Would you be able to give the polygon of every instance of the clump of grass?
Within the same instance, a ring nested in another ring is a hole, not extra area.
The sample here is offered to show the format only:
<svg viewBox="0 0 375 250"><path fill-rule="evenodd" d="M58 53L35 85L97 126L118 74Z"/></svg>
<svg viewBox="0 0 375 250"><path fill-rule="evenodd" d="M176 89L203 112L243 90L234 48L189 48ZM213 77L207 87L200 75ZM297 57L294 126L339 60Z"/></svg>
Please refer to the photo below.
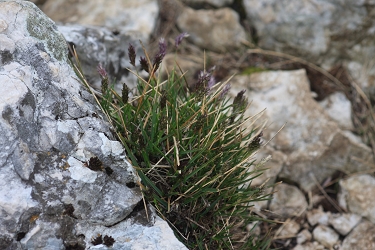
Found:
<svg viewBox="0 0 375 250"><path fill-rule="evenodd" d="M156 74L166 53L166 42L162 39L159 43L159 51L151 60L145 49L145 57L140 58L138 67L150 74L146 80L135 71L129 70L138 77L137 91L133 98L129 98L129 89L125 83L121 95L114 91L106 71L101 67L97 68L102 78L102 92L98 102L115 127L117 134L127 151L128 156L136 169L141 180L140 186L147 201L151 203L163 218L167 220L175 231L177 237L191 249L266 249L269 244L268 238L256 237L245 231L246 225L262 220L250 212L251 204L256 201L269 199L269 195L264 193L264 187L254 187L250 185L252 180L262 174L262 165L257 166L254 171L249 171L249 167L255 164L253 155L261 145L261 132L243 126L257 117L245 117L244 113L247 108L248 103L244 96L244 91L239 92L231 103L226 94L230 86L228 82L215 84L212 74L212 69L202 71L197 82L189 89L182 76L178 75L176 70L171 71L165 81ZM128 50L130 63L136 68L136 56L133 46L130 45ZM176 40L176 48L187 34L183 33Z"/></svg>

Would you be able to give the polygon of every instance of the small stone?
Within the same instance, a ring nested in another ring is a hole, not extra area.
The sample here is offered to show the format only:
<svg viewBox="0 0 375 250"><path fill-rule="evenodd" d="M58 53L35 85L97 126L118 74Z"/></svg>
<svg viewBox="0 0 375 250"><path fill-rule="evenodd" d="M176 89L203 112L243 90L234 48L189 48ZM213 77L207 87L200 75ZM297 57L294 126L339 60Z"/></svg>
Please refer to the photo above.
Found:
<svg viewBox="0 0 375 250"><path fill-rule="evenodd" d="M287 220L284 224L282 230L279 235L280 236L284 238L291 238L296 236L301 227L299 223L298 223L294 220Z"/></svg>
<svg viewBox="0 0 375 250"><path fill-rule="evenodd" d="M331 248L336 244L339 239L339 235L332 229L326 226L323 225L319 225L314 229L313 233L314 239L323 245L329 248Z"/></svg>
<svg viewBox="0 0 375 250"><path fill-rule="evenodd" d="M325 249L324 246L321 245L317 242L308 242L305 244L301 245L299 244L294 247L293 250L323 250Z"/></svg>
<svg viewBox="0 0 375 250"><path fill-rule="evenodd" d="M372 222L375 223L375 200L372 198L375 197L375 178L370 175L357 175L348 178L339 182L340 190L338 196L339 205L347 210L351 212L367 218Z"/></svg>
<svg viewBox="0 0 375 250"><path fill-rule="evenodd" d="M375 225L371 223L368 221L364 221L357 226L353 230L343 241L341 250L366 249L375 249Z"/></svg>
<svg viewBox="0 0 375 250"><path fill-rule="evenodd" d="M296 216L304 212L308 205L304 195L297 187L282 183L276 186L274 195L271 201L270 208L274 213L283 217L287 217Z"/></svg>
<svg viewBox="0 0 375 250"><path fill-rule="evenodd" d="M328 225L329 215L330 217L330 212L324 212L322 206L318 206L320 207L318 209L314 209L310 211L307 212L307 219L309 223L311 226L315 226L316 224L327 225Z"/></svg>
<svg viewBox="0 0 375 250"><path fill-rule="evenodd" d="M337 232L344 236L348 234L360 221L361 220L361 216L354 214L331 214L330 219L329 217L329 222Z"/></svg>
<svg viewBox="0 0 375 250"><path fill-rule="evenodd" d="M310 232L308 231L310 230L305 229L301 231L297 236L297 244L302 244L311 240L312 236Z"/></svg>

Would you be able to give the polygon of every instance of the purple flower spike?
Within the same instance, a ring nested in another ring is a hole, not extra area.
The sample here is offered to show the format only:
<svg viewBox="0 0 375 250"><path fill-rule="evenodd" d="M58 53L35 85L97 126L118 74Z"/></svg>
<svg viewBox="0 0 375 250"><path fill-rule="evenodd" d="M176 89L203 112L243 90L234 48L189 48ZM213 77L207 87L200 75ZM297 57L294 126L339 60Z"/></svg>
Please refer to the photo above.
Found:
<svg viewBox="0 0 375 250"><path fill-rule="evenodd" d="M229 91L231 87L231 85L230 84L226 84L223 89L220 95L220 98L223 98Z"/></svg>
<svg viewBox="0 0 375 250"><path fill-rule="evenodd" d="M159 43L159 54L162 55L163 58L166 54L167 45L165 40L164 38L160 38Z"/></svg>
<svg viewBox="0 0 375 250"><path fill-rule="evenodd" d="M129 59L131 64L135 67L136 53L134 48L132 44L130 44L128 48L128 53Z"/></svg>
<svg viewBox="0 0 375 250"><path fill-rule="evenodd" d="M97 70L100 75L102 79L107 78L107 73L105 69L103 68L101 64L100 63L97 67Z"/></svg>
<svg viewBox="0 0 375 250"><path fill-rule="evenodd" d="M207 86L209 90L213 87L216 83L215 77L211 75L208 82Z"/></svg>
<svg viewBox="0 0 375 250"><path fill-rule="evenodd" d="M180 34L175 38L175 47L177 48L181 43L184 37L185 38L189 36L190 35L186 32L184 32Z"/></svg>

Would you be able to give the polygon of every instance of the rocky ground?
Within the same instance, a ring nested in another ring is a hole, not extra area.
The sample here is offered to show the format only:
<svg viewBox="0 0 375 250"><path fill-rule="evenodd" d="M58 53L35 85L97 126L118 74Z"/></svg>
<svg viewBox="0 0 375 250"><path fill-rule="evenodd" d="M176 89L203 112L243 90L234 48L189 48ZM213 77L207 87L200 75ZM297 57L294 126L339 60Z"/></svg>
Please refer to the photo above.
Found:
<svg viewBox="0 0 375 250"><path fill-rule="evenodd" d="M200 69L216 66L215 75L216 81L224 81L233 75L231 92L234 96L239 90L246 89L246 95L252 102L249 111L250 116L263 111L263 120L268 122L263 129L264 146L256 156L260 160L272 156L266 165L268 169L263 176L255 180L252 184L271 186L266 191L274 193L271 201L254 204L254 213L275 223L262 223L256 226L256 232L260 234L270 232L273 238L271 247L281 249L375 249L375 215L374 141L374 115L371 111L375 86L373 64L375 49L373 42L375 26L374 5L368 1L353 3L349 1L341 5L332 0L318 3L296 0L284 5L279 1L239 0L198 0L184 1L162 0L158 1L146 0L134 2L120 1L68 1L49 0L35 1L39 8L58 24L58 28L68 42L76 47L88 78L93 85L98 87L100 81L95 69L100 62L108 69L110 74L131 85L135 80L125 69L130 66L127 57L127 47L129 43L135 45L138 53L142 53L140 38L152 54L160 37L165 37L170 46L165 61L166 68L176 61L185 72L188 83L193 81ZM182 32L189 32L188 42L182 44L176 56L173 48L174 37Z"/></svg>

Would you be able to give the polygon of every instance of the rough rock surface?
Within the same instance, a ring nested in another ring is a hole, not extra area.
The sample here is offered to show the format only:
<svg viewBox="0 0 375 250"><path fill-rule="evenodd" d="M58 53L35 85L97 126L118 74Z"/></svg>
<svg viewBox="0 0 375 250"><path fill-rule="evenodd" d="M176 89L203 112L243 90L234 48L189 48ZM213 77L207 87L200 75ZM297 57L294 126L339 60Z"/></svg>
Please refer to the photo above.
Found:
<svg viewBox="0 0 375 250"><path fill-rule="evenodd" d="M314 229L313 234L314 239L323 245L330 249L336 244L339 239L339 235L332 229L326 226L322 225L319 225Z"/></svg>
<svg viewBox="0 0 375 250"><path fill-rule="evenodd" d="M48 0L43 6L42 10L52 19L57 22L66 23L74 23L84 25L104 26L115 31L128 32L134 32L141 33L144 38L148 37L152 32L155 26L156 19L159 11L158 5L156 0L139 0L135 1L127 0L114 0L110 1L102 0L90 1L92 0L73 0L69 1L61 0Z"/></svg>
<svg viewBox="0 0 375 250"><path fill-rule="evenodd" d="M280 184L275 187L275 192L272 199L270 204L270 208L273 212L282 217L298 216L305 211L307 207L307 203L305 198L302 192L296 187L286 184Z"/></svg>
<svg viewBox="0 0 375 250"><path fill-rule="evenodd" d="M182 13L177 19L177 25L181 31L190 33L188 39L198 46L205 49L221 52L238 47L242 41L246 40L246 35L244 29L239 23L239 17L237 13L228 8L223 8L216 10L196 10L186 7Z"/></svg>
<svg viewBox="0 0 375 250"><path fill-rule="evenodd" d="M332 175L335 170L339 170L350 173L368 169L372 160L371 150L354 136L350 132L342 131L334 121L329 117L318 103L312 98L305 70L296 70L287 72L279 71L264 72L233 77L231 92L233 96L243 89L248 90L244 93L251 103L248 115L253 115L265 109L263 118L268 120L270 124L264 132L264 140L274 139L268 144L276 150L288 156L278 177L286 178L298 183L302 189L306 191L310 190L319 182ZM285 125L278 135L277 133Z"/></svg>
<svg viewBox="0 0 375 250"><path fill-rule="evenodd" d="M358 78L364 80L360 82L362 86L370 85L375 86L374 76L375 72L372 62L375 55L375 50L373 37L375 30L375 20L374 1L357 1L345 0L341 1L333 0L321 1L299 0L286 1L272 0L243 0L248 19L255 28L259 41L258 45L263 48L279 51L298 56L312 62L325 65L328 68L335 64L340 64L345 63L358 65L357 70L353 71L356 75L360 74Z"/></svg>
<svg viewBox="0 0 375 250"><path fill-rule="evenodd" d="M369 175L358 175L356 176L352 176L345 180L340 180L339 184L340 186L340 191L338 197L339 205L351 212L367 218L375 224L375 201L373 198L375 194L375 178Z"/></svg>
<svg viewBox="0 0 375 250"><path fill-rule="evenodd" d="M344 94L340 92L337 92L333 94L324 99L323 101L319 103L329 116L335 121L336 121L340 128L344 130L353 130L354 128L352 121L352 109L350 101L348 100Z"/></svg>
<svg viewBox="0 0 375 250"><path fill-rule="evenodd" d="M108 73L111 77L115 78L119 84L115 85L115 89L120 93L122 88L122 83L124 82L128 84L130 89L135 89L136 77L127 70L127 68L132 69L128 56L128 48L131 43L134 47L138 57L143 55L143 51L139 42L139 39L146 43L148 39L138 32L120 32L115 34L107 28L103 27L86 26L78 25L59 25L58 29L69 43L75 47L81 63L83 72L88 81L91 85L100 89L101 80L99 75L96 70L97 67L100 63L104 68L108 69Z"/></svg>
<svg viewBox="0 0 375 250"><path fill-rule="evenodd" d="M145 234L137 239L141 242L133 241L133 245L142 244L158 244L157 239L165 239L163 235L171 232L166 223L157 218L145 227L132 217L133 208L141 201L140 191L136 184L137 178L131 165L126 159L124 151L120 143L114 140L110 126L101 119L101 114L92 97L78 81L69 63L66 42L52 21L30 2L24 1L0 1L0 50L1 54L0 75L1 88L0 117L0 222L0 246L4 249L65 249L73 246L87 248L92 245L90 230L112 230L112 226L119 227L128 227L128 235ZM113 248L120 249L121 244L128 244L127 238L117 237L114 232L112 236L116 242ZM173 249L184 249L183 245L170 235L168 242ZM82 224L86 225L86 229L82 229Z"/></svg>
<svg viewBox="0 0 375 250"><path fill-rule="evenodd" d="M361 216L354 214L344 213L346 214L331 214L329 221L329 225L330 223L334 229L342 235L347 235L361 220Z"/></svg>
<svg viewBox="0 0 375 250"><path fill-rule="evenodd" d="M340 249L344 250L363 249L375 249L375 228L374 224L367 221L364 221L358 225L344 240Z"/></svg>

